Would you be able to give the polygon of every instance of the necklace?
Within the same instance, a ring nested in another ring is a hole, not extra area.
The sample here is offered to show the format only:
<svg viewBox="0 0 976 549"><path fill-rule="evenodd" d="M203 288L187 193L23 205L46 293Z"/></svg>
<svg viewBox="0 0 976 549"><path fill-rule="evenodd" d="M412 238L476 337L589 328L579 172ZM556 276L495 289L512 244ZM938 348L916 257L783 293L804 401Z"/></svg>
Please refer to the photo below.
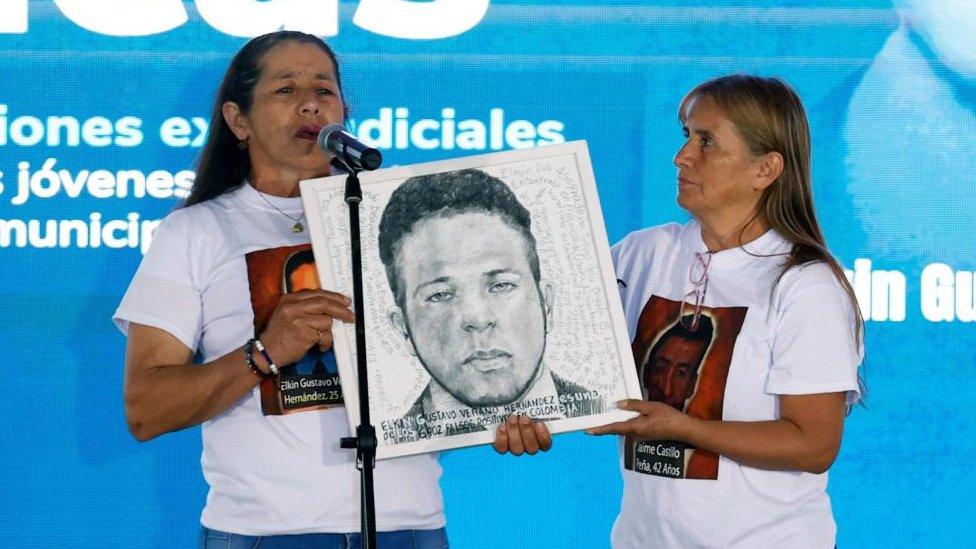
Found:
<svg viewBox="0 0 976 549"><path fill-rule="evenodd" d="M283 211L276 206L263 195L259 190L257 193L265 203L290 220L294 222L291 231L296 234L303 232L304 230L303 220L305 219L305 213L303 212L300 217L294 218Z"/></svg>

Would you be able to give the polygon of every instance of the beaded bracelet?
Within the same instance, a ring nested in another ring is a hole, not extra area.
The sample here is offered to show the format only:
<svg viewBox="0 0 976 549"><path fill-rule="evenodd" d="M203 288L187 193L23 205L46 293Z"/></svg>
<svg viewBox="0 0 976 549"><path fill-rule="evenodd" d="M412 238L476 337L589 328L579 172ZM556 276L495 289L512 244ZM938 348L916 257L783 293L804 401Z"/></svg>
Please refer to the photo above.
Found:
<svg viewBox="0 0 976 549"><path fill-rule="evenodd" d="M255 338L253 340L255 348L260 352L262 356L268 364L269 369L272 375L279 375L279 370L277 366L267 351L264 345L260 340Z"/></svg>
<svg viewBox="0 0 976 549"><path fill-rule="evenodd" d="M245 343L243 348L245 357L246 365L248 366L252 373L260 377L265 377L267 374L261 371L254 360L253 353L255 339L251 338Z"/></svg>

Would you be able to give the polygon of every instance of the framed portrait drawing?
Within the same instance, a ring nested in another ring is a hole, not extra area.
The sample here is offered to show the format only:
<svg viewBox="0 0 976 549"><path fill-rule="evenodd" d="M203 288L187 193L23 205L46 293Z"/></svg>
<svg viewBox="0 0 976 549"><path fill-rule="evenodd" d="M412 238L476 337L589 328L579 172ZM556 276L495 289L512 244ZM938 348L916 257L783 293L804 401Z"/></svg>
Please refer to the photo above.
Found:
<svg viewBox="0 0 976 549"><path fill-rule="evenodd" d="M377 430L379 459L492 442L497 425L514 413L545 421L553 433L582 429L634 416L615 407L617 400L641 397L586 143L581 141L533 149L489 154L362 173L361 231L364 291L364 315L371 419ZM352 296L348 209L344 201L345 175L302 181L301 190L321 286ZM335 354L352 431L359 421L354 325L336 322L333 327Z"/></svg>

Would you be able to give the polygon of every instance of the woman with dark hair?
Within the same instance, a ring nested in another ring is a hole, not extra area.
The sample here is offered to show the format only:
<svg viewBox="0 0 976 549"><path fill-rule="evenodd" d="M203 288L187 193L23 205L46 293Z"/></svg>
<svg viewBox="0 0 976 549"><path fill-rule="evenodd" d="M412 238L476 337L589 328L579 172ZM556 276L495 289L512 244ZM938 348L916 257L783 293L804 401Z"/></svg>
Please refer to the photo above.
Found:
<svg viewBox="0 0 976 549"><path fill-rule="evenodd" d="M310 246L298 187L299 181L329 174L329 158L316 144L317 133L327 124L344 122L346 111L336 56L320 38L299 32L283 31L254 38L235 55L218 91L207 142L201 154L195 185L184 207L171 213L155 232L153 242L114 317L128 337L124 391L126 418L132 433L140 441L202 423L203 452L201 461L209 492L202 516L202 547L347 547L359 544L359 479L354 453L339 448L338 439L349 434L339 391L317 390L290 397L278 372L312 352L332 349L332 320L354 321L348 297L321 289L281 292L285 259ZM378 543L381 548L447 547L436 456L423 455L379 462L376 468ZM263 408L258 385L278 395L279 412ZM312 399L314 406L288 407L294 402Z"/></svg>
<svg viewBox="0 0 976 549"><path fill-rule="evenodd" d="M613 547L728 547L827 548L835 546L836 528L826 490L828 469L838 454L846 411L862 397L857 371L861 361L863 324L852 289L836 259L828 251L815 214L811 184L809 128L801 101L793 89L779 79L734 74L697 85L682 101L678 114L686 139L674 160L677 170L677 202L695 218L684 225L672 223L631 233L611 250L639 368L651 340L678 322L693 333L707 315L714 324L714 341L703 360L684 412L661 401L627 400L618 406L639 414L632 419L593 429L591 434L624 434L624 496L612 537ZM524 430L500 430L495 446L499 450L536 444L524 441Z"/></svg>

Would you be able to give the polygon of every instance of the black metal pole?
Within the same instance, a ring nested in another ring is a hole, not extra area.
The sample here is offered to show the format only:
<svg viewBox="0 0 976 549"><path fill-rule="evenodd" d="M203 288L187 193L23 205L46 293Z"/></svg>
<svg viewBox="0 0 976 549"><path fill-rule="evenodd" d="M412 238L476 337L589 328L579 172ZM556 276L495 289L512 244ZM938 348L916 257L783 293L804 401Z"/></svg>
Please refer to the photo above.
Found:
<svg viewBox="0 0 976 549"><path fill-rule="evenodd" d="M375 495L373 481L373 473L377 443L374 425L370 422L364 316L359 208L362 198L362 193L357 170L337 158L332 163L338 162L343 170L348 171L345 193L345 200L349 208L350 232L352 259L354 306L356 314L355 322L357 367L360 422L353 437L343 437L340 442L342 448L355 448L357 452L357 466L361 474L361 532L363 549L376 549Z"/></svg>

